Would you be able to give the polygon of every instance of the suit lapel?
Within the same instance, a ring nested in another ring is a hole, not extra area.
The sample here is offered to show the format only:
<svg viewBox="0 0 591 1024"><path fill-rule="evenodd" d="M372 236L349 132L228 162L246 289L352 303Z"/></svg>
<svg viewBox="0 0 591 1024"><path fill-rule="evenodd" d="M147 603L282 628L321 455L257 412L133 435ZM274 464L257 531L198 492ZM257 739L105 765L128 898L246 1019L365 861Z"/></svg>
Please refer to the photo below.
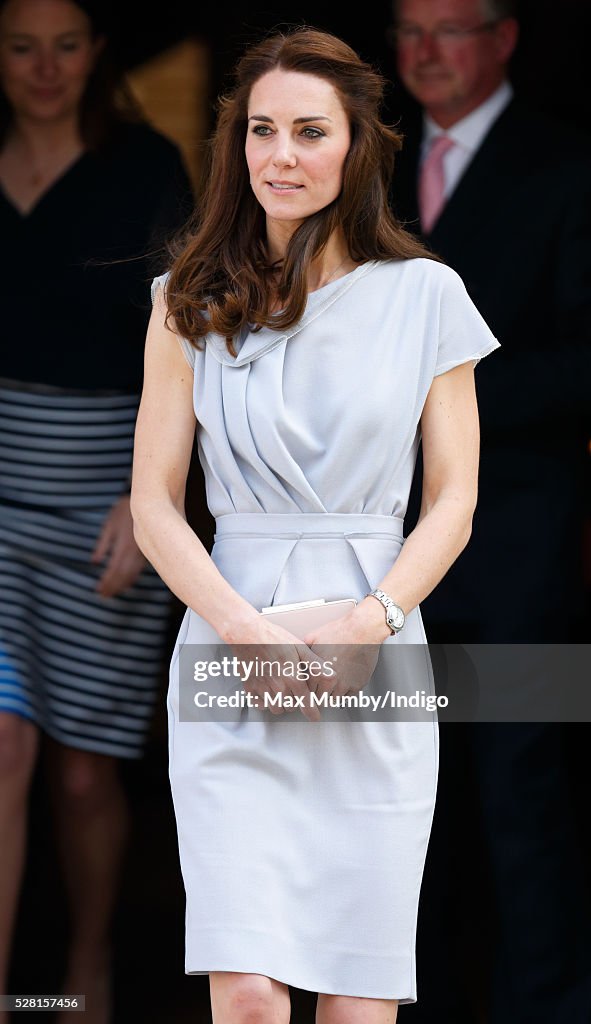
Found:
<svg viewBox="0 0 591 1024"><path fill-rule="evenodd" d="M436 251L441 247L448 251L451 242L454 246L477 232L481 221L490 217L490 202L504 190L504 168L513 157L511 141L516 113L516 104L512 100L491 127L447 202L431 233L424 237ZM394 180L394 207L399 218L412 230L420 234L419 214L417 193L419 160L422 134L422 119L413 119L405 131L404 147L399 159Z"/></svg>
<svg viewBox="0 0 591 1024"><path fill-rule="evenodd" d="M508 138L513 117L513 101L494 122L445 205L429 236L429 241L436 249L443 241L447 242L452 238L459 243L477 232L481 221L489 219L491 214L491 202L502 193L503 166L509 153Z"/></svg>

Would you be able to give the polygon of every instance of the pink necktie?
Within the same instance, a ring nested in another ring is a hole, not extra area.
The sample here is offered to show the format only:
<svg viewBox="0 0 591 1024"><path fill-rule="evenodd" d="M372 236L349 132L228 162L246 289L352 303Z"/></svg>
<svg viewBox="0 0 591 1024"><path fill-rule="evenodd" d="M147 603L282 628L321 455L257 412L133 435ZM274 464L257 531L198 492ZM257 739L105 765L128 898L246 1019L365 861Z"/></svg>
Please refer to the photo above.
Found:
<svg viewBox="0 0 591 1024"><path fill-rule="evenodd" d="M452 139L444 135L440 135L435 138L421 167L419 186L419 206L422 231L428 235L444 207L444 176L443 159L445 155L454 144Z"/></svg>

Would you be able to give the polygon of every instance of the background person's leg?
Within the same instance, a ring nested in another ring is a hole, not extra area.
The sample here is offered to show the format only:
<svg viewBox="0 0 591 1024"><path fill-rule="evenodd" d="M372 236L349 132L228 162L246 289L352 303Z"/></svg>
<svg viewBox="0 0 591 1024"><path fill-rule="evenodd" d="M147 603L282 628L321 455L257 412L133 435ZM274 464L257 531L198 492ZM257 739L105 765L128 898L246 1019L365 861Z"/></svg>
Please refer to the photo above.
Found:
<svg viewBox="0 0 591 1024"><path fill-rule="evenodd" d="M110 1018L111 925L117 897L123 856L127 843L129 826L127 805L123 788L119 779L117 761L111 757L66 747L57 743L50 743L50 779L58 848L69 905L71 927L67 966L63 989L64 994L86 994L85 1024L107 1024ZM71 1024L71 1013L62 1014L64 1024Z"/></svg>
<svg viewBox="0 0 591 1024"><path fill-rule="evenodd" d="M21 716L7 712L0 712L0 948L0 994L7 994L7 981L13 932L23 873L26 851L28 811L28 797L39 745L39 732L35 725ZM9 1016L0 1010L0 1022L7 1020Z"/></svg>

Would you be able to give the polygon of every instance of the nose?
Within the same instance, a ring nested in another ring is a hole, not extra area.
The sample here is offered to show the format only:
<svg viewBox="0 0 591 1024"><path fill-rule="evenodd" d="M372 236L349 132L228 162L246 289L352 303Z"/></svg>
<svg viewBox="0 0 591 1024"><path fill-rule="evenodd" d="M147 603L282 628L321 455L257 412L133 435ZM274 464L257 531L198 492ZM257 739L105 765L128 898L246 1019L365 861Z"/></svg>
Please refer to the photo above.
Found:
<svg viewBox="0 0 591 1024"><path fill-rule="evenodd" d="M416 52L417 57L420 62L428 62L438 58L440 54L437 38L433 32L423 30L420 36Z"/></svg>
<svg viewBox="0 0 591 1024"><path fill-rule="evenodd" d="M45 82L50 82L54 80L58 73L58 63L55 55L51 49L44 49L39 51L37 58L35 69L38 77Z"/></svg>
<svg viewBox="0 0 591 1024"><path fill-rule="evenodd" d="M275 167L287 166L292 167L296 165L296 157L292 139L289 135L285 135L278 133L276 137L272 158L272 162Z"/></svg>

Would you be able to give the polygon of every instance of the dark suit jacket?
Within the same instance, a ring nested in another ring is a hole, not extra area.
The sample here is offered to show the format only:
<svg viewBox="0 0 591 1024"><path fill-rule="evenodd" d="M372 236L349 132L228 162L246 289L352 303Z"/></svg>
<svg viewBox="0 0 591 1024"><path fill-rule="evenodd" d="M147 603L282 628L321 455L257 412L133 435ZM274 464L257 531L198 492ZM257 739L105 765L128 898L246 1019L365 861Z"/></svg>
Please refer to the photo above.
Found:
<svg viewBox="0 0 591 1024"><path fill-rule="evenodd" d="M493 124L426 241L464 280L467 290L503 347L482 362L476 372L482 435L479 503L470 544L442 583L422 607L427 621L465 620L481 623L483 641L559 640L558 632L545 632L552 623L559 629L581 605L580 537L584 512L583 487L591 405L591 144L513 101ZM422 122L419 115L415 123L402 124L405 140L393 179L393 206L409 229L419 232L416 187ZM415 484L408 525L417 514L418 492Z"/></svg>

